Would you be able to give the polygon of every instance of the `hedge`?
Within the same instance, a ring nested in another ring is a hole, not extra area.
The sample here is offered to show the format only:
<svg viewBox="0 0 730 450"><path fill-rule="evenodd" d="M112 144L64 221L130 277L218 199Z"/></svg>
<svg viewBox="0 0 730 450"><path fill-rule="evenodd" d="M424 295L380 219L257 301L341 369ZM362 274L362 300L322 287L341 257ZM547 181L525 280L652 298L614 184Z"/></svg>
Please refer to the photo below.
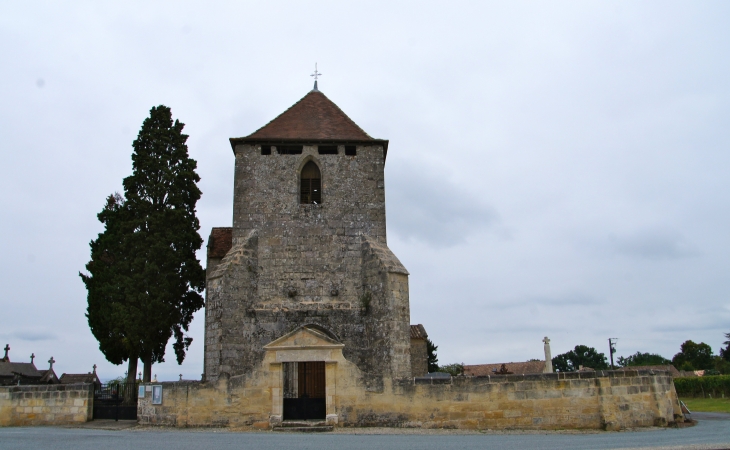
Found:
<svg viewBox="0 0 730 450"><path fill-rule="evenodd" d="M730 375L718 375L714 376L693 377L677 378L674 379L675 388L679 397L706 397L711 396L715 398L725 396L730 398Z"/></svg>

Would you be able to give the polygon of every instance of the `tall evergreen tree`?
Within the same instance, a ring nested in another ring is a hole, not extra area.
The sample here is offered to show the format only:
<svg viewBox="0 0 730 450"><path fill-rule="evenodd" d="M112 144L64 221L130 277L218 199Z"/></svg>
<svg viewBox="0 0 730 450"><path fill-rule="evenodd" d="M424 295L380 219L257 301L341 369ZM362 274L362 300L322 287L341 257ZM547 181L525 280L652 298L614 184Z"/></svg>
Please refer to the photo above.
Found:
<svg viewBox="0 0 730 450"><path fill-rule="evenodd" d="M88 292L88 304L86 316L92 333L98 340L100 349L107 359L115 365L128 361L128 380L133 381L136 373L139 350L136 339L132 337L129 329L130 317L134 312L126 296L129 267L129 259L125 250L126 238L130 230L124 228L128 225L125 219L124 201L122 197L117 193L108 197L105 207L97 216L106 229L90 244L91 252L91 260L86 266L89 275L80 274Z"/></svg>
<svg viewBox="0 0 730 450"><path fill-rule="evenodd" d="M438 346L434 344L431 340L427 338L426 340L427 350L427 369L429 373L438 372L439 370L437 352Z"/></svg>
<svg viewBox="0 0 730 450"><path fill-rule="evenodd" d="M199 180L195 161L189 157L186 142L188 136L181 133L184 125L177 120L173 123L170 109L163 105L152 108L133 144L133 174L123 180L125 199L114 217L119 219L119 246L123 255L121 273L109 277L109 289L124 297L116 318L122 322L115 327L124 330L125 339L129 340L127 357L132 358L134 351L144 364L144 381L150 381L152 363L164 361L165 349L170 338L174 337L173 349L180 365L193 339L185 334L195 312L203 306L202 292L205 281L205 274L195 254L202 244L194 207L202 194L196 184ZM92 331L92 304L90 299L88 314ZM95 263L92 241L92 263ZM93 279L95 274L87 265ZM89 276L84 281L89 285Z"/></svg>

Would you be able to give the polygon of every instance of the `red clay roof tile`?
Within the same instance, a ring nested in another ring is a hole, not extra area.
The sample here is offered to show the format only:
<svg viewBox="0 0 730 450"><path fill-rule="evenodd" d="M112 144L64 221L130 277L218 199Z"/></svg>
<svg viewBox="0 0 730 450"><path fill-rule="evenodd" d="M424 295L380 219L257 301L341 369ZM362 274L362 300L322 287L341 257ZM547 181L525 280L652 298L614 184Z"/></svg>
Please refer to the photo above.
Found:
<svg viewBox="0 0 730 450"><path fill-rule="evenodd" d="M410 325L410 335L411 339L426 339L428 336L424 327L421 323L416 325Z"/></svg>
<svg viewBox="0 0 730 450"><path fill-rule="evenodd" d="M245 139L289 139L363 141L373 139L347 116L340 108L319 91L310 91L307 95L273 120L247 137Z"/></svg>
<svg viewBox="0 0 730 450"><path fill-rule="evenodd" d="M225 256L232 246L232 227L217 227L212 229L208 242L208 258L222 258Z"/></svg>

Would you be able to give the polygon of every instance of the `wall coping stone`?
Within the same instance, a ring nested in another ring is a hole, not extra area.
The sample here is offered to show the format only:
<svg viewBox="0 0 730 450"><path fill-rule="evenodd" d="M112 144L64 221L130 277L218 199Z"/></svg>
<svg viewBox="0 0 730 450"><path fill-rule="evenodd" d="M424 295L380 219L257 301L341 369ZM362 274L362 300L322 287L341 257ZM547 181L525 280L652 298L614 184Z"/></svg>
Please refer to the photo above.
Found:
<svg viewBox="0 0 730 450"><path fill-rule="evenodd" d="M460 376L448 378L422 377L411 377L396 380L399 385L450 384L456 384L469 383L473 381L486 381L489 383L511 383L523 381L545 381L612 378L647 377L666 376L672 374L668 371L649 369L647 370L606 370L575 372L564 372L525 374L486 375L478 376Z"/></svg>

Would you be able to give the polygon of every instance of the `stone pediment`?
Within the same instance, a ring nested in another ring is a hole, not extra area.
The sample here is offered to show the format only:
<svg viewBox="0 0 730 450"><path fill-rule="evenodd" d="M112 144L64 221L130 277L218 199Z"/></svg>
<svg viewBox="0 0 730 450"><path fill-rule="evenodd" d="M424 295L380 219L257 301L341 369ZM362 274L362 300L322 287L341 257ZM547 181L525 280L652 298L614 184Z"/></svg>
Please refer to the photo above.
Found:
<svg viewBox="0 0 730 450"><path fill-rule="evenodd" d="M263 347L266 350L293 350L316 349L340 349L345 346L322 331L312 327L303 326L271 342Z"/></svg>

